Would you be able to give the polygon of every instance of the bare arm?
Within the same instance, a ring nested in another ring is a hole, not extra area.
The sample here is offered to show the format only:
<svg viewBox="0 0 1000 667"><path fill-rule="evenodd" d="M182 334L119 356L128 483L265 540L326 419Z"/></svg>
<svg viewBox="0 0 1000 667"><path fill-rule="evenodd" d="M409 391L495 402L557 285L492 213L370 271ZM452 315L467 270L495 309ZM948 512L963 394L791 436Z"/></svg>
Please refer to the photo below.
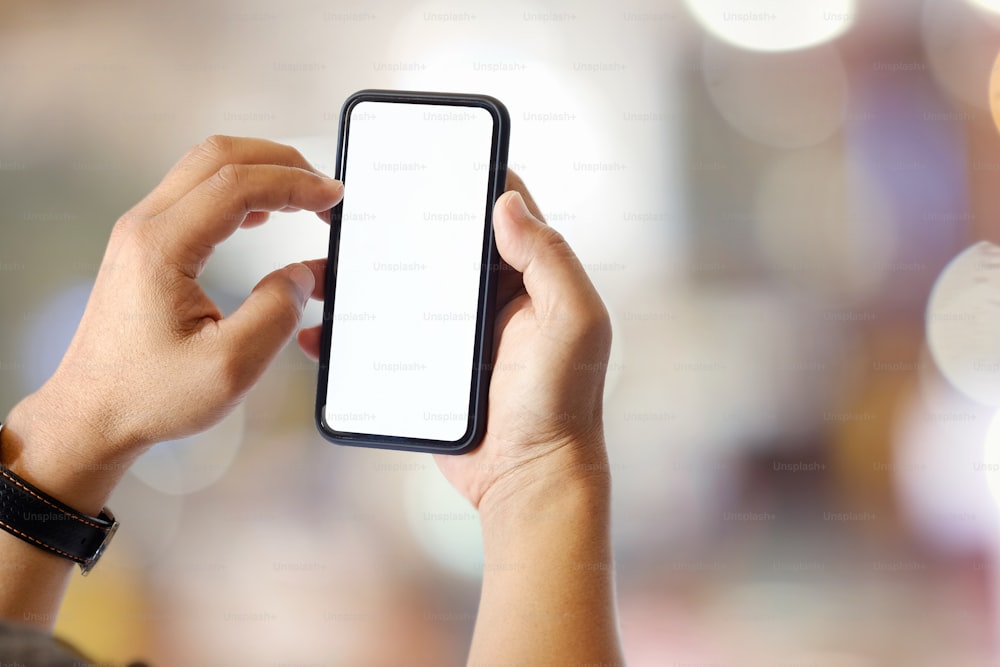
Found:
<svg viewBox="0 0 1000 667"><path fill-rule="evenodd" d="M618 637L614 595L613 567L609 535L608 484L554 482L521 491L518 497L497 508L481 508L485 551L483 587L469 665L600 665L609 667L624 665Z"/></svg>

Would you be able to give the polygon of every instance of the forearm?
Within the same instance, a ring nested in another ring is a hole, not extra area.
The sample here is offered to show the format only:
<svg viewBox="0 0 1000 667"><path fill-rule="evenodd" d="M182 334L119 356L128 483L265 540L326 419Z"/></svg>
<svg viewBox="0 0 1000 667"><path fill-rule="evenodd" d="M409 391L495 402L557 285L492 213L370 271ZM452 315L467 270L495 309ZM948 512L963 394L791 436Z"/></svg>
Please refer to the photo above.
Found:
<svg viewBox="0 0 1000 667"><path fill-rule="evenodd" d="M74 418L75 406L57 404L49 390L43 389L17 405L9 414L0 433L0 462L18 476L51 496L88 515L98 514L124 470L124 466L98 462L87 463L86 452L92 450L93 432L89 426L80 428L80 422ZM0 577L0 619L50 628L54 625L67 582L74 566L73 562L38 548L4 531L0 531L0 563L3 571Z"/></svg>
<svg viewBox="0 0 1000 667"><path fill-rule="evenodd" d="M497 510L482 509L485 553L482 596L468 665L481 665L624 665L617 627L613 564L609 525L610 483L604 475L566 482L564 475L552 475L552 481L523 489L515 502L496 503Z"/></svg>

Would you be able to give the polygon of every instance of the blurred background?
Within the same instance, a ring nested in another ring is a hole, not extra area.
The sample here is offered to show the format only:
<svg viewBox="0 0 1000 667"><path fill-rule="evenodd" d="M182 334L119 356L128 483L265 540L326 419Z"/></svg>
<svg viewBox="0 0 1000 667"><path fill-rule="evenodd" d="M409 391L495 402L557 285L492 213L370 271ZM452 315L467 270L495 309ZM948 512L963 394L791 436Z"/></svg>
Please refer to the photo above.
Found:
<svg viewBox="0 0 1000 667"><path fill-rule="evenodd" d="M205 2L0 2L0 413L37 388L54 369L83 310L110 228L190 146L216 132L293 142L315 165L332 173L339 108L347 94L364 87L479 91L503 99L512 115L511 165L523 176L549 219L575 246L611 310L616 334L606 397L606 426L615 486L614 528L623 637L632 667L779 667L986 666L1000 661L1000 515L1000 145L989 105L1000 39L1000 2L993 0L728 0L508 2L287 1ZM290 346L236 413L202 437L157 446L134 468L109 504L123 522L114 546L90 577L75 577L56 630L102 662L143 658L161 665L451 665L463 662L475 616L483 564L476 516L447 485L428 456L337 448L322 441L312 424L316 367ZM234 309L262 275L288 262L325 256L327 228L312 216L283 215L220 246L202 280L224 310Z"/></svg>

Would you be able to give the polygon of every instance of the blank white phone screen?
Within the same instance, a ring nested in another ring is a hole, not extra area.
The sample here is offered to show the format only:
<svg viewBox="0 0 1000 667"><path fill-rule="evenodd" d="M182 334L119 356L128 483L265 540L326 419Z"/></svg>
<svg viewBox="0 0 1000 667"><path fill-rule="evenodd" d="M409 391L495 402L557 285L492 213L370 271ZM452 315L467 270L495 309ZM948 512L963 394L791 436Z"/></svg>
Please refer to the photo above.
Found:
<svg viewBox="0 0 1000 667"><path fill-rule="evenodd" d="M494 119L488 110L477 107L362 101L354 106L349 120L343 178L345 184L332 321L327 396L324 417L328 426L335 431L447 441L460 440L468 429L475 337L487 207Z"/></svg>

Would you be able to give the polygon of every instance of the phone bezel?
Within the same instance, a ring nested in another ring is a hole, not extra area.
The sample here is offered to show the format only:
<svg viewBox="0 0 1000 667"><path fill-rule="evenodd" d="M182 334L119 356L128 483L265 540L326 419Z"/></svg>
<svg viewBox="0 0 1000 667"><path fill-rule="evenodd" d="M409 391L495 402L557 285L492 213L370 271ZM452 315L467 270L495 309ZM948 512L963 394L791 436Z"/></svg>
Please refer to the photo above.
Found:
<svg viewBox="0 0 1000 667"><path fill-rule="evenodd" d="M462 437L453 441L436 440L354 432L337 431L327 424L325 416L333 319L343 201L330 210L330 237L326 275L319 369L315 418L318 430L324 438L335 444L421 452L460 454L473 450L479 445L485 433L487 416L488 396L493 357L493 334L496 306L495 302L500 260L494 238L492 222L492 205L505 190L510 121L508 111L499 100L487 95L437 92L366 89L349 96L341 108L335 176L344 182L348 194L346 166L351 111L361 102L381 102L444 106L478 107L487 110L493 119L484 238L481 256L484 268L480 278L467 429Z"/></svg>

